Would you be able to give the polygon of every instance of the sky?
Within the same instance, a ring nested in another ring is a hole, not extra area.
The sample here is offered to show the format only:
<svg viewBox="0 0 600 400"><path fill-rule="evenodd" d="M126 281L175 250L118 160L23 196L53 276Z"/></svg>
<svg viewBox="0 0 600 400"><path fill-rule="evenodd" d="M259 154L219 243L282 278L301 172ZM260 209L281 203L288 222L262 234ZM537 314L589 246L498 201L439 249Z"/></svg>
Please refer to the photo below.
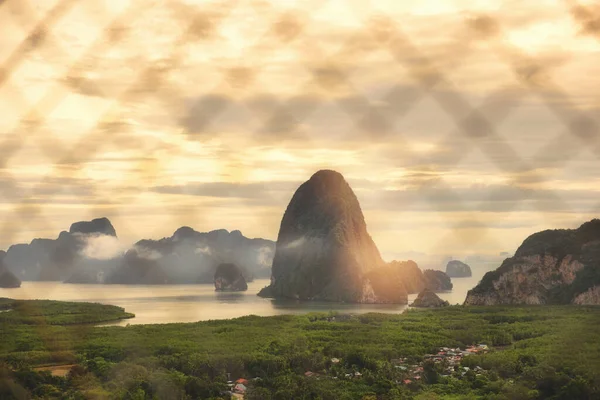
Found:
<svg viewBox="0 0 600 400"><path fill-rule="evenodd" d="M319 169L334 169L344 174L360 201L369 231L385 257L409 251L452 255L512 253L529 234L550 228L574 228L600 214L600 112L600 7L593 1L510 0L328 1L145 1L3 0L0 7L0 248L37 237L55 238L73 222L104 216L111 219L121 240L132 243L140 239L168 237L183 224L202 232L215 229L241 230L246 236L276 239L282 215L296 188Z"/></svg>

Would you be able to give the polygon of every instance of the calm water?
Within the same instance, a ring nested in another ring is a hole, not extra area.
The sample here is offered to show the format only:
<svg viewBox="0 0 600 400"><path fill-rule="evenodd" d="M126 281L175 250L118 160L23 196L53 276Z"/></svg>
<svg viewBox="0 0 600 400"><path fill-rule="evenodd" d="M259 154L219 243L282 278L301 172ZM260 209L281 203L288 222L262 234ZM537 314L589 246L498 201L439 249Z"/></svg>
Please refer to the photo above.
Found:
<svg viewBox="0 0 600 400"><path fill-rule="evenodd" d="M407 305L381 305L341 304L325 302L301 302L264 299L257 296L258 291L269 283L269 279L262 279L249 283L248 292L234 293L215 292L213 284L144 286L140 285L99 285L67 284L59 282L23 282L21 287L16 289L0 289L0 297L7 297L15 299L42 299L89 302L117 305L135 314L135 318L114 323L113 325L187 322L206 320L235 318L247 315L270 316L284 314L301 314L311 312L339 311L345 313L364 313L368 312L401 313L406 309ZM471 278L453 279L454 291L445 293L439 293L440 297L454 304L463 302L467 291L479 282L480 276ZM409 304L415 299L417 295L410 295Z"/></svg>

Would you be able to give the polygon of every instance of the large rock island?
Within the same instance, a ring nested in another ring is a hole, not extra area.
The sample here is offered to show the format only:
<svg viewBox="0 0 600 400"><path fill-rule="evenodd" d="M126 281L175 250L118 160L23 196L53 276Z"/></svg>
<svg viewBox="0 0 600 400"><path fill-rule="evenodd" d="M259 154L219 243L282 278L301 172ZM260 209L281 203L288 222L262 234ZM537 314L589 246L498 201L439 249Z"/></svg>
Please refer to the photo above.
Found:
<svg viewBox="0 0 600 400"><path fill-rule="evenodd" d="M487 273L476 287L468 292L464 305L531 304L600 304L600 220L595 219L582 225L577 229L546 230L532 235L526 239L511 258L507 258L497 270Z"/></svg>
<svg viewBox="0 0 600 400"><path fill-rule="evenodd" d="M454 278L472 277L472 272L470 266L465 263L458 260L452 260L447 263L446 269L446 273L449 277Z"/></svg>
<svg viewBox="0 0 600 400"><path fill-rule="evenodd" d="M291 200L282 219L273 262L271 284L260 292L260 296L266 297L358 303L407 303L407 295L402 282L390 278L386 271L381 269L385 265L375 244L368 232L364 217L357 198L347 182L340 173L329 170L321 170L298 188Z"/></svg>

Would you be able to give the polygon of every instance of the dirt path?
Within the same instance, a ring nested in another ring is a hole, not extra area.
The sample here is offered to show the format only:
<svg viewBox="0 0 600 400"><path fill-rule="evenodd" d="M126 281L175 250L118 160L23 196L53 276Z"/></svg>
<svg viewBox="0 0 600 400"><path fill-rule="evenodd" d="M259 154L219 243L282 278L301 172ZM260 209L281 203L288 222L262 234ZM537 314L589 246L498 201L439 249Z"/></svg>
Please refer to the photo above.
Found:
<svg viewBox="0 0 600 400"><path fill-rule="evenodd" d="M34 368L34 371L50 371L52 376L64 377L68 374L71 369L75 364L70 364L68 365L57 365L40 367Z"/></svg>

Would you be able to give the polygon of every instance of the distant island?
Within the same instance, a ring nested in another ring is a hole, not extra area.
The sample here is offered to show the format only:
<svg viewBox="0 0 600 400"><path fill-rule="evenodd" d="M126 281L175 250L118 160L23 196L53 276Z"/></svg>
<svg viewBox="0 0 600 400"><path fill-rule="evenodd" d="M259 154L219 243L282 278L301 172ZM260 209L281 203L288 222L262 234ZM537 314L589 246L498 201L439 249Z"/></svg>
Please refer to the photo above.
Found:
<svg viewBox="0 0 600 400"><path fill-rule="evenodd" d="M269 277L275 244L271 240L246 238L240 231L217 230L203 233L186 226L177 229L172 236L158 240L145 239L139 241L125 252L109 254L91 254L104 242L117 243L117 233L111 222L106 217L73 223L68 231L61 232L57 239L34 239L30 244L18 244L10 246L3 259L6 270L20 280L45 281L63 281L68 283L103 284L176 284L213 283L216 269L219 264L231 262L239 266L246 282L259 277Z"/></svg>
<svg viewBox="0 0 600 400"><path fill-rule="evenodd" d="M449 277L453 278L457 278L472 277L472 272L470 266L463 262L458 260L452 260L447 263L446 269L446 273Z"/></svg>

